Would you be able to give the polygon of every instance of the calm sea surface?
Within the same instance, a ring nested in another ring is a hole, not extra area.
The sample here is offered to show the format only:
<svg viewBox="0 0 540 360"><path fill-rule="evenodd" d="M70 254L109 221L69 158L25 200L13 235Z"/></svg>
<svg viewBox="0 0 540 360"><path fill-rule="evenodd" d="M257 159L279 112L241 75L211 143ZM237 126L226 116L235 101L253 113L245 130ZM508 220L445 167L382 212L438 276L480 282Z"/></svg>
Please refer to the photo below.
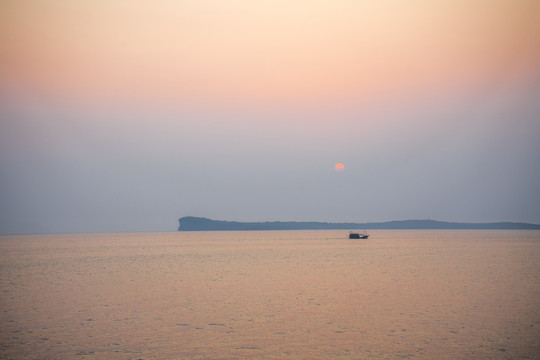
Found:
<svg viewBox="0 0 540 360"><path fill-rule="evenodd" d="M348 240L346 231L262 231L258 232L204 232L13 236L0 236L0 359L394 359L540 359L540 231L371 231L369 240Z"/></svg>

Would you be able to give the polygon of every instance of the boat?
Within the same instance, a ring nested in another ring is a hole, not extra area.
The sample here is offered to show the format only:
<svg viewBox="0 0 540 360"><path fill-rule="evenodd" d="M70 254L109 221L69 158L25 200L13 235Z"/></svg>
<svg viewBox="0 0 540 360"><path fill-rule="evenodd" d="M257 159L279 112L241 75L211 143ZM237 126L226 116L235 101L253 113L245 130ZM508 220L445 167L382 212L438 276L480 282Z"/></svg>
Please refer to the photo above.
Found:
<svg viewBox="0 0 540 360"><path fill-rule="evenodd" d="M366 239L370 236L368 234L364 233L360 233L351 231L350 233L349 231L349 239Z"/></svg>

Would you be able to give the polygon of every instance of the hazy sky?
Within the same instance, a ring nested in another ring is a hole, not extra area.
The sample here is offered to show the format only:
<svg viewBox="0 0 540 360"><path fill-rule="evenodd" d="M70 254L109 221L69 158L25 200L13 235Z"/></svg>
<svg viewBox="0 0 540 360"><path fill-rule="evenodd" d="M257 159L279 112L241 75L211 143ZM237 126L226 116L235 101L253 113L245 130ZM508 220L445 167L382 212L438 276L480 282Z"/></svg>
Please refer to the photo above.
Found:
<svg viewBox="0 0 540 360"><path fill-rule="evenodd" d="M439 220L472 222L517 221L540 223L540 2L536 0L267 0L91 0L0 0L0 233L143 231L175 231L178 217L189 215L240 221L276 220L356 222L430 218ZM343 171L334 170L337 163L344 163Z"/></svg>

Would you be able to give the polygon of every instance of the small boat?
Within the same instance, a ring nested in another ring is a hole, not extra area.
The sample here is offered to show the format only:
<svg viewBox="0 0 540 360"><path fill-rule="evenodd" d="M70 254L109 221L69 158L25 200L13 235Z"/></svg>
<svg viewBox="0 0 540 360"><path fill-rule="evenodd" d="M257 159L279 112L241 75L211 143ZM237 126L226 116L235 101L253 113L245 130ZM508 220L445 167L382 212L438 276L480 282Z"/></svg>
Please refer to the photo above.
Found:
<svg viewBox="0 0 540 360"><path fill-rule="evenodd" d="M349 239L367 239L369 235L365 233L360 233L351 231L349 234Z"/></svg>

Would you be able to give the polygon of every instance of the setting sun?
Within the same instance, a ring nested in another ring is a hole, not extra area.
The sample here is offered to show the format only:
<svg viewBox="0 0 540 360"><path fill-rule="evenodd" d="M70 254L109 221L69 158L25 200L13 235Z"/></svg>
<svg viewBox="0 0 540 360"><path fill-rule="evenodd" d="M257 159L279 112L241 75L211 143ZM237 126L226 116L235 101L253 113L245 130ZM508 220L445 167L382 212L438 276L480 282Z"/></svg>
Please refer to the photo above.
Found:
<svg viewBox="0 0 540 360"><path fill-rule="evenodd" d="M337 163L335 166L335 170L338 171L343 171L344 169L344 164L340 163Z"/></svg>

